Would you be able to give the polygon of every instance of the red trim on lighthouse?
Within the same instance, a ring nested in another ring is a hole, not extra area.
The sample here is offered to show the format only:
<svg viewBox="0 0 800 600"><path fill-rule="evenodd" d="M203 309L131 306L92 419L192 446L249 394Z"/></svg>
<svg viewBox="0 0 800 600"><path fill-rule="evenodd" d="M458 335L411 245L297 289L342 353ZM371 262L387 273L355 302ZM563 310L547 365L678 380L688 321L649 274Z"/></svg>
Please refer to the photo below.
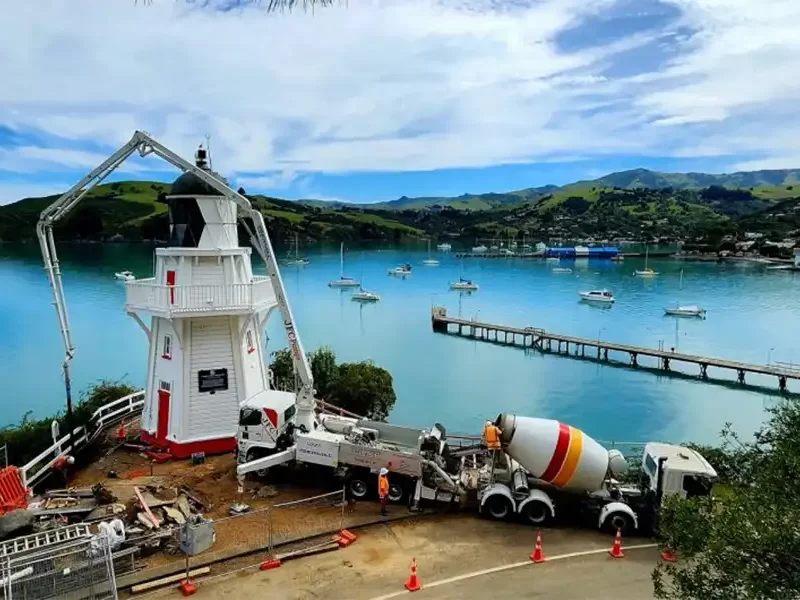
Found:
<svg viewBox="0 0 800 600"><path fill-rule="evenodd" d="M161 389L158 392L158 411L157 420L156 439L159 444L166 443L166 439L169 423L170 399L171 395L169 391Z"/></svg>
<svg viewBox="0 0 800 600"><path fill-rule="evenodd" d="M236 438L232 437L184 443L178 443L167 440L165 441L160 441L153 435L143 430L140 432L140 440L145 443L164 450L176 458L189 458L193 453L202 452L208 455L222 454L232 452L236 449Z"/></svg>
<svg viewBox="0 0 800 600"><path fill-rule="evenodd" d="M176 281L176 272L173 270L168 270L166 273L166 285L170 287L170 304L175 304L175 292L174 288Z"/></svg>

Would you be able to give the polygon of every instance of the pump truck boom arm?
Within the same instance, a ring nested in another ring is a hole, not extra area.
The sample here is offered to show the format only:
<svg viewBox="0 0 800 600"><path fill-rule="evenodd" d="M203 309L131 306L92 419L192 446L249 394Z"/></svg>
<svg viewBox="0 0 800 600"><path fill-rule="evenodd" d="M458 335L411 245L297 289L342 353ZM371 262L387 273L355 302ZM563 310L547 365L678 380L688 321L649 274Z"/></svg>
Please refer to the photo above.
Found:
<svg viewBox="0 0 800 600"><path fill-rule="evenodd" d="M244 217L249 217L253 222L253 229L246 227L251 237L253 245L263 261L273 286L291 351L294 368L300 380L300 387L297 397L297 423L311 429L315 405L312 373L297 330L262 214L252 206L249 200L215 177L209 172L185 160L155 140L146 133L137 130L129 141L41 213L37 228L37 234L41 247L45 268L53 293L55 307L65 349L64 372L69 406L71 404L70 391L69 364L75 353L75 347L72 341L60 269L53 234L53 225L75 207L87 194L90 190L100 183L136 151L143 157L152 154L156 154L182 171L191 173L232 201L240 208Z"/></svg>

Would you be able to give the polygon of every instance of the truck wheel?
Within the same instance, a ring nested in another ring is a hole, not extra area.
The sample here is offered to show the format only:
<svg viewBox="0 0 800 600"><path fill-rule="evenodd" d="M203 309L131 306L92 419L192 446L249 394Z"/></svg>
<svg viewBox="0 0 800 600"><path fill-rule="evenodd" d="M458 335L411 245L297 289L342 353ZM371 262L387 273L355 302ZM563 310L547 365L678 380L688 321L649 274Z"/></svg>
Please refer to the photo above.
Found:
<svg viewBox="0 0 800 600"><path fill-rule="evenodd" d="M526 522L536 526L540 526L544 524L549 520L551 516L549 507L543 502L533 500L524 506L521 515Z"/></svg>
<svg viewBox="0 0 800 600"><path fill-rule="evenodd" d="M499 495L494 495L487 499L482 510L483 514L494 520L503 520L508 518L512 511L512 507L510 501L505 496Z"/></svg>
<svg viewBox="0 0 800 600"><path fill-rule="evenodd" d="M369 488L366 481L358 477L353 477L350 482L350 491L352 495L355 499L361 500L367 497Z"/></svg>
<svg viewBox="0 0 800 600"><path fill-rule="evenodd" d="M619 530L623 536L633 533L634 529L634 522L628 514L621 512L616 512L609 515L606 519L604 525L609 532L616 534L617 530Z"/></svg>
<svg viewBox="0 0 800 600"><path fill-rule="evenodd" d="M390 482L388 494L389 501L395 503L400 503L403 499L405 495L405 490L404 486L400 483L394 482Z"/></svg>

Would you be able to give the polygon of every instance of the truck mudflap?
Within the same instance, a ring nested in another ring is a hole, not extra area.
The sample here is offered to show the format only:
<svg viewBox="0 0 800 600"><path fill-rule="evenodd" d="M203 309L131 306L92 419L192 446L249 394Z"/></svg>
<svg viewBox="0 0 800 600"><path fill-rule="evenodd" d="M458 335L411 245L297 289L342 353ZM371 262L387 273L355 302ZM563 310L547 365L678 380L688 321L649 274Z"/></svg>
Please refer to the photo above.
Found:
<svg viewBox="0 0 800 600"><path fill-rule="evenodd" d="M528 523L535 526L540 526L555 518L555 508L551 498L547 493L539 489L531 489L527 498L522 501L517 507L517 513Z"/></svg>
<svg viewBox="0 0 800 600"><path fill-rule="evenodd" d="M516 504L511 491L505 484L499 483L493 483L482 492L480 499L480 513L488 517L497 520L502 520L507 518L516 511Z"/></svg>
<svg viewBox="0 0 800 600"><path fill-rule="evenodd" d="M611 502L602 507L600 512L597 525L599 529L605 529L614 533L619 529L623 535L633 532L638 529L638 517L632 508L627 504L623 502Z"/></svg>

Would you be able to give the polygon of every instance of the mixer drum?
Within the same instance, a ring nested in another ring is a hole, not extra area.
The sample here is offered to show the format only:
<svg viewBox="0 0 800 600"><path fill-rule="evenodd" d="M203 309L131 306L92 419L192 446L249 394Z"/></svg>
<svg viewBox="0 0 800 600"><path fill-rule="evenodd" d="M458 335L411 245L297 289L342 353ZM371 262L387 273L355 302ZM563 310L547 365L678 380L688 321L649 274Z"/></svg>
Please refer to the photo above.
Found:
<svg viewBox="0 0 800 600"><path fill-rule="evenodd" d="M519 416L511 414L500 414L496 422L502 431L502 440L504 449L509 456L517 461L535 477L550 483L557 487L575 491L592 491L600 489L609 467L609 452L593 439L580 430L555 420Z"/></svg>

